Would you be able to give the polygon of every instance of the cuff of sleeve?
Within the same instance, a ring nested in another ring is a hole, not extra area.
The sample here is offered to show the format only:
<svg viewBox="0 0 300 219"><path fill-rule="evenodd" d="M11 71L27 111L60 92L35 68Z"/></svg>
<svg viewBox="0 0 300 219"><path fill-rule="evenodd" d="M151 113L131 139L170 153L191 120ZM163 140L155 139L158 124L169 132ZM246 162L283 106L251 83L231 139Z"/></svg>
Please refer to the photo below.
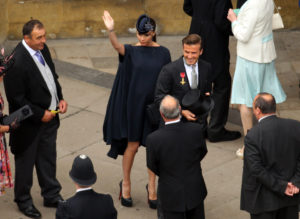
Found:
<svg viewBox="0 0 300 219"><path fill-rule="evenodd" d="M232 21L231 27L232 25L232 29L238 22L236 19L233 23Z"/></svg>
<svg viewBox="0 0 300 219"><path fill-rule="evenodd" d="M288 182L284 181L280 181L279 183L280 189L279 193L282 195L285 195L285 191L287 187Z"/></svg>

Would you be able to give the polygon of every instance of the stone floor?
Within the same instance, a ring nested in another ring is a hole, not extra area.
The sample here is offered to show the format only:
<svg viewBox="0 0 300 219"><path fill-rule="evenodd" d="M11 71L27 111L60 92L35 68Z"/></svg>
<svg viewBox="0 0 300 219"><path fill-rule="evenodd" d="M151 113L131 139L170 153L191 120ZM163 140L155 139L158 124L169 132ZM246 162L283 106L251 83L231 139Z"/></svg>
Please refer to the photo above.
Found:
<svg viewBox="0 0 300 219"><path fill-rule="evenodd" d="M134 208L126 208L121 206L118 200L119 189L118 184L121 178L121 158L114 160L106 156L108 148L102 140L102 128L106 107L117 66L117 55L109 43L108 39L71 39L69 40L49 40L48 44L54 58L65 98L69 104L68 112L61 117L61 126L59 130L57 152L58 156L57 167L57 176L63 187L62 194L65 199L73 194L75 189L68 175L73 160L76 155L83 153L91 157L98 175L98 180L94 186L95 191L111 194L120 218L129 219L149 219L156 218L156 212L148 208L146 201L146 193L145 186L147 182L147 178L144 147L139 148L132 171L132 195L134 202ZM205 201L206 219L245 219L249 218L248 214L239 210L241 177L243 163L235 157L234 151L243 144L243 138L230 142L213 143L207 142L208 153L202 163L204 177L208 188L208 195ZM281 83L288 96L287 101L279 106L281 116L300 120L299 82L300 74L300 31L286 31L274 33L278 57L276 61L276 66ZM16 206L13 202L13 190L7 190L6 194L0 198L0 218L24 219L26 217L19 213ZM173 60L181 55L181 42L182 36L159 36L158 42L170 49ZM45 219L54 218L55 210L43 207L37 180L34 173L34 184L32 190L32 195L36 206L42 213ZM240 125L234 121L239 119L239 114L231 110L231 119L227 127L233 130L242 130ZM231 37L230 48L232 60L231 72L234 73L235 55L235 40ZM132 37L119 39L125 43L134 43L136 39ZM17 42L11 40L4 45L8 48L13 48ZM3 96L5 96L2 83L0 89ZM14 169L13 157L10 153L11 163Z"/></svg>

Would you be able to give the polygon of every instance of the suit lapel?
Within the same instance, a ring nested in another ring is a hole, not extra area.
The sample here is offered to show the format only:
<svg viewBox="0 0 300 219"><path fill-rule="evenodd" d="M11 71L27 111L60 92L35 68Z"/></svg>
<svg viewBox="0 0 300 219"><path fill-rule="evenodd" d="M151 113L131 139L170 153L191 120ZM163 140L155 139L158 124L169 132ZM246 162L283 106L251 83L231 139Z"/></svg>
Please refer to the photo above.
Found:
<svg viewBox="0 0 300 219"><path fill-rule="evenodd" d="M198 59L198 88L201 92L202 91L203 85L203 84L205 81L204 74L201 73L201 68L202 70L201 65L201 60Z"/></svg>
<svg viewBox="0 0 300 219"><path fill-rule="evenodd" d="M178 74L176 71L176 75L177 74L175 78L176 78L176 83L180 83L180 87L181 86L183 90L191 90L190 85L187 75L183 60L183 55L180 59L179 57L178 63L178 67L179 71Z"/></svg>

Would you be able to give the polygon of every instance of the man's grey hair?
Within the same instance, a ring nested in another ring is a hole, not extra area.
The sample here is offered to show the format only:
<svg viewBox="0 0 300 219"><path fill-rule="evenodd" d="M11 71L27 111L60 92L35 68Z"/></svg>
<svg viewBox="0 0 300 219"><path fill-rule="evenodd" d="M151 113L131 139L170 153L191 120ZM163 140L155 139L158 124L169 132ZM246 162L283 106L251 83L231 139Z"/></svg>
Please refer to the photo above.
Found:
<svg viewBox="0 0 300 219"><path fill-rule="evenodd" d="M171 96L172 95L166 95L163 99L160 104L160 111L163 116L167 119L175 119L179 117L180 115L180 107L179 102L176 98Z"/></svg>

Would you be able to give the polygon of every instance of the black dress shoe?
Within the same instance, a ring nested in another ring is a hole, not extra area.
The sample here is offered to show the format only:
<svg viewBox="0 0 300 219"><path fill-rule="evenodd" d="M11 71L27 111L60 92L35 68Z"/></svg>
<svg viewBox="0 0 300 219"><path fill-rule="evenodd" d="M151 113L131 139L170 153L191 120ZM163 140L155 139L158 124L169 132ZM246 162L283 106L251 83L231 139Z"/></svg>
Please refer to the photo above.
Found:
<svg viewBox="0 0 300 219"><path fill-rule="evenodd" d="M123 180L121 180L119 184L120 188L120 192L119 199L121 201L121 205L127 207L131 207L133 206L133 202L131 197L127 198L124 198L122 194L122 184Z"/></svg>
<svg viewBox="0 0 300 219"><path fill-rule="evenodd" d="M31 205L27 207L22 209L20 207L19 209L24 215L28 217L37 219L41 218L41 213L36 209L34 205Z"/></svg>
<svg viewBox="0 0 300 219"><path fill-rule="evenodd" d="M218 135L213 136L209 136L208 134L208 138L210 142L215 142L230 141L235 140L241 137L241 133L238 131L231 131L224 129L224 131Z"/></svg>
<svg viewBox="0 0 300 219"><path fill-rule="evenodd" d="M57 198L49 200L48 199L44 199L44 206L47 207L57 208L58 207L58 203L64 200L63 199L61 196L58 196Z"/></svg>

